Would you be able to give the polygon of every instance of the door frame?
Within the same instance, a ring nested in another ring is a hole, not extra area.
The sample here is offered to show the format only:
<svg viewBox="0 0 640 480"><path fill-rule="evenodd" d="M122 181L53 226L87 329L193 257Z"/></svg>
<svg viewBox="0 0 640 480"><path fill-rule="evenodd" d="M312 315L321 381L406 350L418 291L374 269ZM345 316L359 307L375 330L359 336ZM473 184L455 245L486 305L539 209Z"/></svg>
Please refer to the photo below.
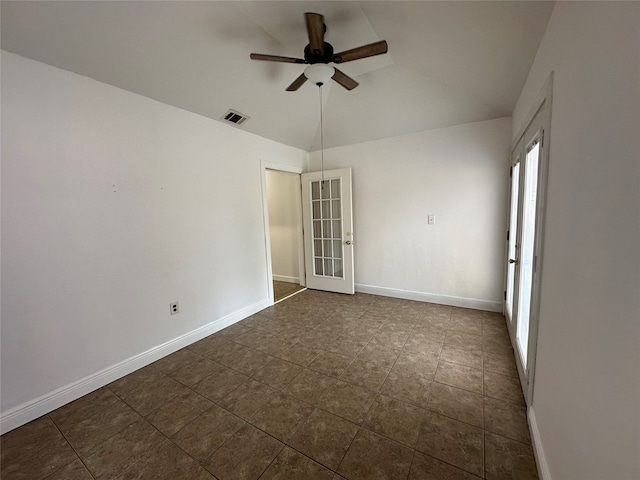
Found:
<svg viewBox="0 0 640 480"><path fill-rule="evenodd" d="M525 400L528 407L532 406L535 378L535 372L539 323L540 289L543 272L543 259L548 180L552 112L553 82L553 70L547 78L511 145L509 160L509 166L513 165L515 150L521 145L526 158L530 142L525 145L521 143L525 134L541 107L546 106L546 115L542 123L544 131L542 138L542 146L539 161L537 202L536 215L536 230L534 243L535 269L535 275L532 282L529 327L527 366L525 371L518 355L517 330L517 324L508 322L507 324ZM505 260L505 293L507 290L508 272L508 264ZM504 258L508 259L508 241L507 243ZM502 308L506 316L506 298ZM533 138L538 138L540 132L537 130ZM520 176L524 179L524 171L520 171ZM524 194L520 190L519 195Z"/></svg>
<svg viewBox="0 0 640 480"><path fill-rule="evenodd" d="M303 172L303 167L296 166L269 161L261 160L260 164L262 192L263 218L265 237L266 264L268 295L270 305L274 304L273 278L272 257L271 252L270 231L267 188L266 175L268 170L290 173L298 175L298 182L300 185L300 176ZM304 245L302 229L302 205L301 201L296 204L296 229L298 233L298 257L300 285L306 286L306 280L304 260Z"/></svg>

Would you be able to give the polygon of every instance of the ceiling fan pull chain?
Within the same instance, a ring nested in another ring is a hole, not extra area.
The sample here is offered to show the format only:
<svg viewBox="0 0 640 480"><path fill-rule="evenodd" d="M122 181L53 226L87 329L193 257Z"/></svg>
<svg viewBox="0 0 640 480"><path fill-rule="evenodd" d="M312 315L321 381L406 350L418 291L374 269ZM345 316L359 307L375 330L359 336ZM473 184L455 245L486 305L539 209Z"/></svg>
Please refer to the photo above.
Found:
<svg viewBox="0 0 640 480"><path fill-rule="evenodd" d="M323 128L323 115L322 92L322 83L318 83L319 92L320 108L320 122L321 132L320 130L321 138L321 179L322 177L321 185L324 190L325 185L324 174L324 151Z"/></svg>

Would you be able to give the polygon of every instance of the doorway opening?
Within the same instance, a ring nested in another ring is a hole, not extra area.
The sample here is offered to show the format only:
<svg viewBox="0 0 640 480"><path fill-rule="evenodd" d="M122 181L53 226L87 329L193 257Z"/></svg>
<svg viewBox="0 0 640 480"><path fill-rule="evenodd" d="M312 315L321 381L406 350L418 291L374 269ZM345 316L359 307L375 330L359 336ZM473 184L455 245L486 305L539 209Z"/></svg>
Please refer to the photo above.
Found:
<svg viewBox="0 0 640 480"><path fill-rule="evenodd" d="M291 167L274 164L267 164L263 162L263 175L266 240L268 263L267 268L269 279L269 297L276 303L305 289L304 261L300 183L300 174L295 167Z"/></svg>

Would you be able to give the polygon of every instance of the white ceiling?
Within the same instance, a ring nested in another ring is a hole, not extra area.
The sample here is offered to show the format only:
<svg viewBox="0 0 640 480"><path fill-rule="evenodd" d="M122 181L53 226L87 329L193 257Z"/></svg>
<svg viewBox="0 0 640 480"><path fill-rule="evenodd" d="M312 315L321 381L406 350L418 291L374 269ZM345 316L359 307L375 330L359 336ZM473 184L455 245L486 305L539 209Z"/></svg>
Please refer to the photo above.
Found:
<svg viewBox="0 0 640 480"><path fill-rule="evenodd" d="M299 57L308 42L303 14L308 11L324 14L327 31L325 38L338 52L383 39L389 43L389 54L342 64L339 68L361 84L350 92L333 82L323 88L325 147L337 146L510 115L525 81L552 10L554 2L504 1L409 1L280 1L165 2L153 1L1 1L1 48L218 120L230 107L252 117L241 129L312 152L319 147L319 89L308 81L296 93L284 90L303 70L305 65L250 61L250 52Z"/></svg>

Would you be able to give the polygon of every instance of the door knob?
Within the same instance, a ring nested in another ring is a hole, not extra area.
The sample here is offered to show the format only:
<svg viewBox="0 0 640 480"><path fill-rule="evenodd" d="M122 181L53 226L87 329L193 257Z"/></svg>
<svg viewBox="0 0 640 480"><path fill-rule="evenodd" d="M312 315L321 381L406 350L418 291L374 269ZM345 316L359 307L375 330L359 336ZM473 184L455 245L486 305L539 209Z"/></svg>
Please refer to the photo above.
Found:
<svg viewBox="0 0 640 480"><path fill-rule="evenodd" d="M510 259L508 260L510 264L517 264L520 262L516 259Z"/></svg>
<svg viewBox="0 0 640 480"><path fill-rule="evenodd" d="M350 240L348 240L344 243L346 243L346 245L352 245L353 242Z"/></svg>

